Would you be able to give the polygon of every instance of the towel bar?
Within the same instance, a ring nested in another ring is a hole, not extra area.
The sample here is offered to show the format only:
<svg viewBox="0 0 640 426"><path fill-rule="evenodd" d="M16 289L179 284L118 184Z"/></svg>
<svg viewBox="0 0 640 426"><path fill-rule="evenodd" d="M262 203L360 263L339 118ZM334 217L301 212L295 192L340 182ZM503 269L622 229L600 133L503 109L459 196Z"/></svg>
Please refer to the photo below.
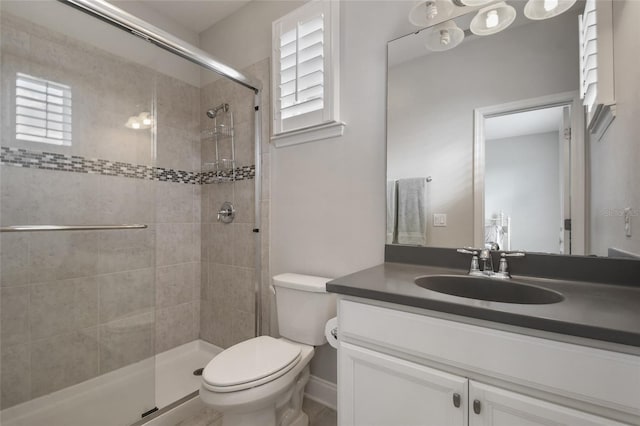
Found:
<svg viewBox="0 0 640 426"><path fill-rule="evenodd" d="M147 225L141 224L125 224L121 225L23 225L0 227L0 232L26 232L49 231L77 231L100 230L110 230L133 229L143 229L147 228Z"/></svg>

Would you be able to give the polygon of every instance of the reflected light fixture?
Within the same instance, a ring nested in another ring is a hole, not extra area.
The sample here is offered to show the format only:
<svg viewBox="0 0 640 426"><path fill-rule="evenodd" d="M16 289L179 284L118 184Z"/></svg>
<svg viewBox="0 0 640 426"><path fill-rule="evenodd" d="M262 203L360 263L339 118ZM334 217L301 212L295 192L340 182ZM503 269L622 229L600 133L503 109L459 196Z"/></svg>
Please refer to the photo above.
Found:
<svg viewBox="0 0 640 426"><path fill-rule="evenodd" d="M128 129L129 128L136 130L143 129L148 129L152 127L153 121L151 114L148 112L141 112L140 114L129 117L125 125Z"/></svg>
<svg viewBox="0 0 640 426"><path fill-rule="evenodd" d="M427 49L436 52L444 51L452 49L460 44L464 38L464 31L458 27L454 21L450 20L425 30L426 36L425 45Z"/></svg>
<svg viewBox="0 0 640 426"><path fill-rule="evenodd" d="M541 20L551 18L560 15L572 7L576 2L576 0L530 0L525 4L524 13L526 17L532 20Z"/></svg>
<svg viewBox="0 0 640 426"><path fill-rule="evenodd" d="M414 5L409 14L409 21L414 25L420 27L430 26L439 21L448 18L454 9L454 6L451 0L423 0Z"/></svg>
<svg viewBox="0 0 640 426"><path fill-rule="evenodd" d="M456 2L465 6L474 7L478 7L486 5L496 0L456 0Z"/></svg>
<svg viewBox="0 0 640 426"><path fill-rule="evenodd" d="M516 16L516 11L512 6L508 5L504 2L500 2L488 6L479 10L475 17L471 20L470 29L472 33L481 36L495 34L505 29L512 24Z"/></svg>

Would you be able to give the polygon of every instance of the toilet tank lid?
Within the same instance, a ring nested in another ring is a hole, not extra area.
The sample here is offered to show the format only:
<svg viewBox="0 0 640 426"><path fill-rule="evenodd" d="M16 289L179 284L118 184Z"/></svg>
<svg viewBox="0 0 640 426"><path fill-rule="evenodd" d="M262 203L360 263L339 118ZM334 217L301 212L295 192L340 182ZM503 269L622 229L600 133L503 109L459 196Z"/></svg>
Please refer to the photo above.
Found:
<svg viewBox="0 0 640 426"><path fill-rule="evenodd" d="M276 287L282 287L304 291L313 292L326 292L326 283L332 280L331 278L327 278L293 273L283 273L285 274L280 274L273 277L273 285Z"/></svg>

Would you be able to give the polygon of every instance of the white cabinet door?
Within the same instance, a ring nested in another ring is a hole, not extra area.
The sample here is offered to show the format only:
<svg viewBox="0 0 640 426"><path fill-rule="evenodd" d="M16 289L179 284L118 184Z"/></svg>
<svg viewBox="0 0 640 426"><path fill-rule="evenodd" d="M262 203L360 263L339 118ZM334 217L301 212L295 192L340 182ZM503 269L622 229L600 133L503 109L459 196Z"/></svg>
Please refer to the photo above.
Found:
<svg viewBox="0 0 640 426"><path fill-rule="evenodd" d="M608 419L588 414L562 406L473 381L469 381L469 426L561 426L622 426L622 424Z"/></svg>
<svg viewBox="0 0 640 426"><path fill-rule="evenodd" d="M340 341L338 353L338 413L340 426L465 426L468 419L468 379L439 371L421 365Z"/></svg>

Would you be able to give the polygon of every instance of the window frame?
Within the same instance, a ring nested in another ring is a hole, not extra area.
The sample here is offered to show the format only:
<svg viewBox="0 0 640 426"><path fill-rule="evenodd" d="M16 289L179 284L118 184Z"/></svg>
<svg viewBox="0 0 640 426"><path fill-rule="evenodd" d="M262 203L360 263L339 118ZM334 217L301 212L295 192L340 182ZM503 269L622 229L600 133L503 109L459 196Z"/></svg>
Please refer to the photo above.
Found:
<svg viewBox="0 0 640 426"><path fill-rule="evenodd" d="M272 111L272 142L278 147L307 142L339 136L343 134L345 124L339 120L340 107L339 102L339 91L340 87L339 74L339 44L339 16L340 2L335 0L312 0L272 23L272 71L271 75ZM287 128L280 106L280 37L289 31L298 27L299 23L315 19L320 13L323 17L323 107L309 113L299 115L300 119L288 119L291 126ZM297 127L295 121L300 123Z"/></svg>
<svg viewBox="0 0 640 426"><path fill-rule="evenodd" d="M72 89L69 85L19 72L15 76L15 135L16 141L31 142L59 146L72 146ZM44 131L44 135L36 134L40 131Z"/></svg>

